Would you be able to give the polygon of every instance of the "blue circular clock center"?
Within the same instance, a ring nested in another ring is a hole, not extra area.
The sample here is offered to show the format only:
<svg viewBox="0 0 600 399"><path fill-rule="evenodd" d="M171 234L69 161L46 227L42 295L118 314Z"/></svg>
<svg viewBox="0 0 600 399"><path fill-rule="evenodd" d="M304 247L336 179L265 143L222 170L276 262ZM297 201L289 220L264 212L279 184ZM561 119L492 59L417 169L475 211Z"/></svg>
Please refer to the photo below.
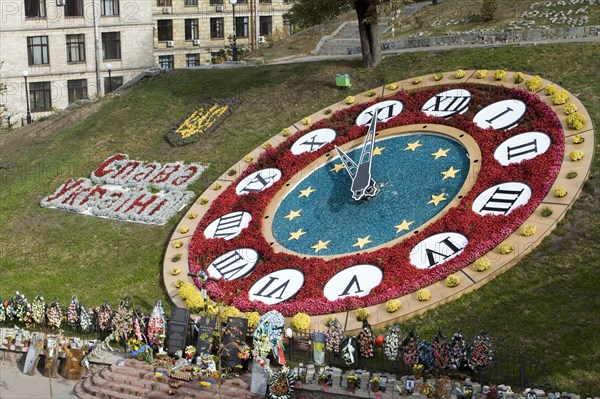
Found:
<svg viewBox="0 0 600 399"><path fill-rule="evenodd" d="M287 249L303 254L321 256L336 255L367 250L398 238L417 229L444 209L458 193L466 179L470 165L468 152L461 143L447 136L422 132L415 132L377 140L373 154L371 176L380 187L380 191L375 197L357 201L352 198L350 175L340 166L343 162L337 157L309 174L295 185L280 203L275 213L272 223L273 234L278 243ZM359 162L362 144L347 153L355 162Z"/></svg>

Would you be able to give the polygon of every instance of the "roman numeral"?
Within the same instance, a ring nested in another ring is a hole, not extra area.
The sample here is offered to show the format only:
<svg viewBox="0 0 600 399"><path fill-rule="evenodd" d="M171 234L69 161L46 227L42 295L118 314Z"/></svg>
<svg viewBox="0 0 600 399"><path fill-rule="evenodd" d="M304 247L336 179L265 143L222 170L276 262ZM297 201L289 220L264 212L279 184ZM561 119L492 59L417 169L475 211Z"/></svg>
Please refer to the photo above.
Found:
<svg viewBox="0 0 600 399"><path fill-rule="evenodd" d="M484 211L506 214L510 211L512 207L518 199L520 195L524 192L524 189L520 190L504 190L498 187L480 210L480 213Z"/></svg>
<svg viewBox="0 0 600 399"><path fill-rule="evenodd" d="M460 248L450 241L450 237L448 237L438 243L438 245L442 245L446 247L452 251L451 253L447 254L436 251L432 249L426 248L426 252L427 258L429 264L428 269L436 265L441 261L443 261L461 251L464 248ZM438 258L436 261L436 255Z"/></svg>
<svg viewBox="0 0 600 399"><path fill-rule="evenodd" d="M513 158L520 157L524 155L532 152L537 154L538 150L537 139L535 139L528 143L523 144L512 147L507 147L507 157L509 161Z"/></svg>
<svg viewBox="0 0 600 399"><path fill-rule="evenodd" d="M269 298L273 298L274 295L279 292L279 296L274 297L279 300L283 299L283 296L290 282L290 279L288 279L283 283L276 287L272 291L268 292L270 293L262 294L276 281L280 279L277 277L269 277L269 281L261 288L259 292L252 294L259 297Z"/></svg>
<svg viewBox="0 0 600 399"><path fill-rule="evenodd" d="M234 236L238 234L240 225L241 225L244 214L244 212L235 212L223 216L218 219L218 221L213 238L225 238L233 235Z"/></svg>
<svg viewBox="0 0 600 399"><path fill-rule="evenodd" d="M424 109L424 111L451 112L456 113L462 111L467 104L470 100L471 96L449 96L435 95L436 100L434 104L428 108ZM441 107L445 104L444 108Z"/></svg>
<svg viewBox="0 0 600 399"><path fill-rule="evenodd" d="M492 118L486 120L491 126L492 124L492 122L497 119L510 112L514 111L513 109L507 106L506 110L500 113Z"/></svg>
<svg viewBox="0 0 600 399"><path fill-rule="evenodd" d="M339 295L339 297L350 295L350 291L353 286L355 285L357 290L353 292L353 295L363 292L363 291L360 286L357 275L354 275L345 289L342 294Z"/></svg>
<svg viewBox="0 0 600 399"><path fill-rule="evenodd" d="M311 152L319 148L328 142L318 142L316 141L317 135L314 135L314 136L299 144L305 146L310 146L309 152L310 151Z"/></svg>
<svg viewBox="0 0 600 399"><path fill-rule="evenodd" d="M259 192L269 187L281 178L281 171L278 169L271 168L260 170L249 175L238 184L236 188L236 192L238 195L242 195L250 193Z"/></svg>
<svg viewBox="0 0 600 399"><path fill-rule="evenodd" d="M229 256L222 259L218 262L213 262L212 264L225 280L231 280L235 279L236 274L241 270L248 264L242 256L237 251L229 252Z"/></svg>
<svg viewBox="0 0 600 399"><path fill-rule="evenodd" d="M400 104L394 103L381 108L379 108L378 116L378 120L386 120L391 118L395 116L396 114L394 113L395 107L399 105ZM369 117L368 121L367 121L363 124L367 125L370 125L373 119L373 114L374 116L375 109L367 112L366 113ZM386 113L386 109L387 111L387 116Z"/></svg>

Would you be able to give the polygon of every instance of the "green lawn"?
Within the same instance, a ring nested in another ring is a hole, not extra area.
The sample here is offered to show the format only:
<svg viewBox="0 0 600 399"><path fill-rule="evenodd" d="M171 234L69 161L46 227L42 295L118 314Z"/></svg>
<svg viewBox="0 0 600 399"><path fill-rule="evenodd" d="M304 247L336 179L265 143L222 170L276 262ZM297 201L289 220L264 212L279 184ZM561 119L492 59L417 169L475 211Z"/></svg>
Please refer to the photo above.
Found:
<svg viewBox="0 0 600 399"><path fill-rule="evenodd" d="M115 307L119 299L130 294L134 303L148 311L156 299L168 300L161 282L161 264L167 240L183 211L165 226L151 226L93 218L39 207L39 201L70 177L87 177L104 159L118 151L140 160L196 162L211 165L202 178L190 187L198 194L245 154L288 125L348 95L335 89L335 73L348 73L352 79L351 93L358 93L381 84L438 71L475 68L519 70L555 81L577 95L591 114L596 127L600 122L599 66L600 43L589 43L412 53L386 57L377 70L360 70L360 60L246 68L233 70L176 71L145 82L119 97L104 98L101 103L62 113L27 128L0 132L0 165L12 164L12 169L0 168L0 297L7 298L19 289L31 300L40 292L49 300L56 296L65 307L74 293L88 306L96 306L106 299ZM600 279L597 269L600 264L600 186L596 177L600 169L596 158L582 195L552 236L511 270L478 291L406 323L417 328L423 338L431 339L440 326L450 333L458 329L468 331L487 330L505 350L525 351L547 365L562 389L589 395L600 393ZM214 133L193 145L172 149L164 140L164 135L206 98L240 96L244 102Z"/></svg>

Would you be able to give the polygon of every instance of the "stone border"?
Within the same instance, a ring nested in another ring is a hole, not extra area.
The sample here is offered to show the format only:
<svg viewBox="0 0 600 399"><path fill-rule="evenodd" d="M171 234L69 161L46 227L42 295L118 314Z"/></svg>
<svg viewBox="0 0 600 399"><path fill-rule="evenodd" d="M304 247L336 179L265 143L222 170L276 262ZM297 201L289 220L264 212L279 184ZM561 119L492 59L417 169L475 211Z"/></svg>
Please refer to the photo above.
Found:
<svg viewBox="0 0 600 399"><path fill-rule="evenodd" d="M486 254L492 263L490 268L482 273L473 270L472 264L466 265L458 274L462 281L458 287L450 288L445 286L443 280L426 287L431 291L432 296L430 300L425 302L418 301L414 292L398 298L402 304L401 310L389 314L385 309L385 303L367 307L370 314L369 321L374 328L382 327L396 321L404 321L455 299L480 287L516 265L521 258L533 250L557 225L578 197L589 174L594 152L594 128L589 114L581 102L569 91L570 100L576 104L579 111L586 119L584 126L581 130L570 129L565 122L566 116L562 110L563 105L552 105L550 96L543 95L543 88L550 84L555 85L558 89L567 90L553 82L542 79L542 88L535 92L557 115L563 127L565 139L565 152L560 171L553 186L562 186L569 192L565 197L557 198L550 191L535 211L522 224L535 224L538 228L537 234L526 238L515 231L502 242L513 244L514 251L507 255L499 255L496 247ZM187 276L188 254L189 243L200 220L209 208L212 201L226 188L233 183L249 164L242 159L231 168L237 172L231 177L227 171L194 202L189 210L177 226L168 243L163 263L163 280L169 296L174 305L185 308L185 304L178 296L178 292L174 284L178 279L194 284L192 278ZM524 74L524 81L518 84L514 84L514 72L507 71L505 80L495 81L492 69L486 78L478 80L475 76L476 70L465 70L465 77L458 79L454 78L454 71L443 72L444 78L438 81L433 78L434 74L423 75L421 84L413 85L413 78L395 82L399 88L393 90L387 85L372 89L381 94L376 97L369 97L367 93L371 90L355 95L355 103L370 102L376 99L383 99L394 94L399 90L413 91L464 83L483 85L502 86L527 90L524 83L533 76ZM311 316L311 329L326 331L326 319L333 316L343 324L346 332L354 333L360 330L362 323L357 321L353 311L325 315ZM344 99L308 116L314 122L329 116L333 112L353 106L345 103ZM576 163L569 159L569 152L575 149L583 150L585 157ZM273 147L288 139L280 132L268 141ZM290 126L291 134L310 127L299 121ZM260 146L248 153L256 160L265 150L264 146ZM550 207L555 212L549 217L541 217L540 212L543 207ZM581 144L573 144L570 138L579 133L586 140ZM180 268L183 272L175 277L171 275L172 268ZM578 172L575 179L567 179L566 174L572 171ZM179 252L182 257L174 263L172 257ZM180 233L182 225L189 229L186 233ZM183 245L179 248L173 248L177 240ZM201 197L208 199L208 203L200 204ZM197 213L197 217L189 219L191 213ZM220 187L216 189L217 182Z"/></svg>

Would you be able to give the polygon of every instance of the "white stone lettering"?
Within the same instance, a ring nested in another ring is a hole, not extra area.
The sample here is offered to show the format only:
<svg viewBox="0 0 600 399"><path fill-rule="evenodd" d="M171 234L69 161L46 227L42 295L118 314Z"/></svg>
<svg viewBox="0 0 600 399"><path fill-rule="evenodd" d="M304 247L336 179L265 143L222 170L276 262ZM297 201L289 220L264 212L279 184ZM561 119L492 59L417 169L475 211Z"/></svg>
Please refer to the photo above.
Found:
<svg viewBox="0 0 600 399"><path fill-rule="evenodd" d="M252 218L250 213L242 211L237 211L221 216L209 224L204 231L204 236L209 239L216 238L222 238L226 240L229 240L238 236L243 229L247 228Z"/></svg>
<svg viewBox="0 0 600 399"><path fill-rule="evenodd" d="M243 195L255 192L260 192L270 187L281 178L282 174L280 170L275 168L269 168L260 170L249 175L239 182L236 188L236 193L239 195Z"/></svg>
<svg viewBox="0 0 600 399"><path fill-rule="evenodd" d="M208 275L213 278L219 279L223 278L228 281L238 279L249 275L254 269L259 259L259 255L255 250L248 248L240 248L226 253L213 261L207 269Z"/></svg>
<svg viewBox="0 0 600 399"><path fill-rule="evenodd" d="M449 117L458 113L462 113L466 112L470 103L472 96L469 91L462 89L453 89L437 94L432 97L423 105L422 110L427 116L444 117Z"/></svg>
<svg viewBox="0 0 600 399"><path fill-rule="evenodd" d="M304 284L304 277L303 273L295 269L285 269L276 271L265 276L258 280L249 290L249 299L252 301L259 301L271 305L286 301L294 297Z"/></svg>
<svg viewBox="0 0 600 399"><path fill-rule="evenodd" d="M462 252L468 243L468 239L463 234L452 232L438 234L431 236L417 244L411 251L410 260L413 265L420 269L426 269L441 265Z"/></svg>
<svg viewBox="0 0 600 399"><path fill-rule="evenodd" d="M504 167L512 163L517 163L526 160L532 159L546 152L549 148L551 144L551 140L549 136L542 132L527 132L509 138L498 146L494 153L494 156Z"/></svg>
<svg viewBox="0 0 600 399"><path fill-rule="evenodd" d="M324 288L324 295L328 300L333 301L341 298L350 297L361 297L369 294L371 290L381 283L383 276L382 270L377 266L366 264L352 266L339 272L328 281Z"/></svg>
<svg viewBox="0 0 600 399"><path fill-rule="evenodd" d="M381 122L385 122L401 113L403 109L403 105L400 101L394 100L386 100L373 105L367 108L357 117L356 121L356 125L370 125L374 113L376 109L379 109L378 116L378 120Z"/></svg>
<svg viewBox="0 0 600 399"><path fill-rule="evenodd" d="M486 129L490 127L496 130L509 129L515 126L525 113L526 109L526 104L519 100L509 99L511 100L504 100L491 104L484 108L476 114L473 120L480 128Z"/></svg>
<svg viewBox="0 0 600 399"><path fill-rule="evenodd" d="M472 207L473 211L481 215L493 214L494 215L508 215L516 208L527 203L531 196L531 189L525 184L517 182L507 182L488 188L477 197L474 202Z"/></svg>
<svg viewBox="0 0 600 399"><path fill-rule="evenodd" d="M327 128L323 128L308 133L299 138L291 147L291 151L294 155L298 155L307 152L312 152L317 150L321 148L325 145L331 142L336 138L336 134L335 130Z"/></svg>

